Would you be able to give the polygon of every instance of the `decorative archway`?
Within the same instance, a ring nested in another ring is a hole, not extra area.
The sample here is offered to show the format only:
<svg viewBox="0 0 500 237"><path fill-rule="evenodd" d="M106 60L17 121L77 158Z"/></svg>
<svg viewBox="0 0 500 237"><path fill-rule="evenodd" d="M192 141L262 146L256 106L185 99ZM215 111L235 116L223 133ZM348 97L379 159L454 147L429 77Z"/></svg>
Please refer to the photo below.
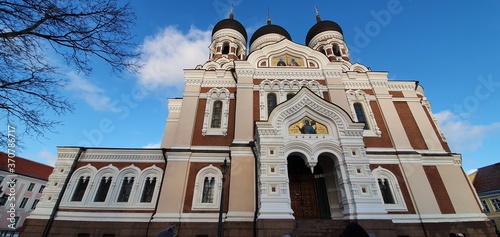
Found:
<svg viewBox="0 0 500 237"><path fill-rule="evenodd" d="M336 105L326 101L308 89L303 87L294 97L276 107L269 116L269 120L256 122L256 139L258 148L259 184L259 219L294 219L298 217L321 219L320 213L299 215L295 214L298 210L294 203L296 199L291 196L296 194L294 186L296 181L293 175L297 174L313 178L320 157L336 158L328 173L332 178L323 180L338 188L336 194L338 198L336 204L330 200L326 202L329 207L331 218L359 219L364 218L378 218L386 214L382 201L377 193L377 186L369 168L369 163L364 146L363 137L363 124L353 122L348 113ZM307 121L314 121L319 126L308 129L301 129L292 131L291 127L301 123L306 126ZM303 162L302 167L287 158L299 156ZM306 167L310 171L308 176L305 171ZM315 191L316 198L319 192ZM288 162L293 162L290 167Z"/></svg>

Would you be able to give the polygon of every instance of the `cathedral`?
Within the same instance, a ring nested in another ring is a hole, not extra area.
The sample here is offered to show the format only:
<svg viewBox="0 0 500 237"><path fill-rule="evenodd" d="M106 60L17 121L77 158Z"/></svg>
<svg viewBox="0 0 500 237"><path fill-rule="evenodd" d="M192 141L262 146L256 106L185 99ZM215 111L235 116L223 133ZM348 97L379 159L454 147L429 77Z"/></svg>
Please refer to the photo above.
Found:
<svg viewBox="0 0 500 237"><path fill-rule="evenodd" d="M416 81L388 80L388 72L374 71L364 65L350 61L349 48L345 41L342 28L335 22L321 19L319 15L305 37L305 42L293 42L287 30L268 21L248 38L245 27L231 15L214 26L207 60L199 59L201 64L191 69L184 69L185 87L182 98L168 99L168 112L161 149L69 147L58 147L58 159L39 203L22 228L21 237L59 236L64 237L157 237L167 230L183 237L204 237L331 236L338 237L349 223L356 222L373 236L448 236L452 233L478 237L495 236L493 227L482 212L478 199L461 166L461 155L451 151L434 117L422 86Z"/></svg>

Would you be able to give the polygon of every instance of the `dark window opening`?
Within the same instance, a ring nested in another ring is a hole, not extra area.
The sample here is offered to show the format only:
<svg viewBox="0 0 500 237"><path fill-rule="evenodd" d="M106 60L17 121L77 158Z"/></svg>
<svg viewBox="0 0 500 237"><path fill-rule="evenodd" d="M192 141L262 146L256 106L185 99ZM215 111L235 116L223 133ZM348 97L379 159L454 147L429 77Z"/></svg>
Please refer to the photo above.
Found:
<svg viewBox="0 0 500 237"><path fill-rule="evenodd" d="M292 98L295 94L293 93L287 93L286 97L287 99L288 100Z"/></svg>
<svg viewBox="0 0 500 237"><path fill-rule="evenodd" d="M267 96L267 103L268 115L270 114L273 109L277 106L277 97L275 93L269 93Z"/></svg>
<svg viewBox="0 0 500 237"><path fill-rule="evenodd" d="M119 195L118 196L117 202L128 202L130 196L134 181L134 177L125 177L122 184Z"/></svg>
<svg viewBox="0 0 500 237"><path fill-rule="evenodd" d="M94 197L94 202L104 202L106 199L110 186L112 179L111 177L102 177L100 181L99 185L95 198Z"/></svg>
<svg viewBox="0 0 500 237"><path fill-rule="evenodd" d="M334 44L333 47L333 51L335 56L341 56L341 54L339 46L336 44Z"/></svg>
<svg viewBox="0 0 500 237"><path fill-rule="evenodd" d="M35 187L35 183L30 183L29 187L28 187L27 191L31 191L29 192L33 191L34 187Z"/></svg>
<svg viewBox="0 0 500 237"><path fill-rule="evenodd" d="M214 191L215 183L215 179L214 177L210 178L209 177L205 177L203 186L202 203L213 203Z"/></svg>
<svg viewBox="0 0 500 237"><path fill-rule="evenodd" d="M363 107L361 103L354 103L354 107L355 111L358 121L358 122L363 123L365 124L364 129L364 130L368 130L369 129L368 122L367 122Z"/></svg>
<svg viewBox="0 0 500 237"><path fill-rule="evenodd" d="M39 199L35 199L35 200L32 205L31 208L33 211L35 209L37 205L40 200Z"/></svg>
<svg viewBox="0 0 500 237"><path fill-rule="evenodd" d="M222 105L223 105L222 101L215 101L213 105L212 113L211 128L221 128L222 112Z"/></svg>
<svg viewBox="0 0 500 237"><path fill-rule="evenodd" d="M139 202L151 202L152 200L156 184L156 177L150 178L151 177L147 177L145 183L144 188L141 197L141 201Z"/></svg>
<svg viewBox="0 0 500 237"><path fill-rule="evenodd" d="M30 198L25 198L27 197L23 198L20 204L19 208L25 208L26 205L29 199Z"/></svg>
<svg viewBox="0 0 500 237"><path fill-rule="evenodd" d="M78 181L75 190L71 199L71 201L78 201L76 202L82 201L84 195L89 182L90 177L83 177L83 176L78 179Z"/></svg>
<svg viewBox="0 0 500 237"><path fill-rule="evenodd" d="M229 49L230 49L229 43L225 42L224 44L223 42L222 50L222 54L227 54L229 53Z"/></svg>
<svg viewBox="0 0 500 237"><path fill-rule="evenodd" d="M385 204L395 204L395 202L392 193L389 183L390 182L386 179L382 180L383 179L378 179L378 183L380 188L383 199Z"/></svg>

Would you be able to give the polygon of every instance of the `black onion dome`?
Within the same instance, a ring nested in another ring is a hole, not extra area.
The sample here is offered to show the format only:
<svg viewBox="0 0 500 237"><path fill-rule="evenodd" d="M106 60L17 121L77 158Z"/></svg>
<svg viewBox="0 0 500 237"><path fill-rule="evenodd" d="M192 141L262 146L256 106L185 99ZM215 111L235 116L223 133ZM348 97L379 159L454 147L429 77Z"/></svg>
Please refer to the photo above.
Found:
<svg viewBox="0 0 500 237"><path fill-rule="evenodd" d="M218 22L214 27L212 31L212 37L218 30L225 29L229 28L237 31L243 35L245 39L246 42L247 38L247 34L246 30L243 25L239 22L231 18L227 18L229 19L224 19Z"/></svg>
<svg viewBox="0 0 500 237"><path fill-rule="evenodd" d="M291 37L289 33L282 27L277 25L268 24L268 25L263 26L256 31L255 31L250 40L250 45L258 38L261 36L268 34L275 33L283 36L289 40L291 41Z"/></svg>
<svg viewBox="0 0 500 237"><path fill-rule="evenodd" d="M311 28L308 32L306 38L305 45L308 45L312 38L318 34L325 31L331 31L329 30L340 32L343 36L343 32L340 26L336 23L332 21L328 20L323 20L325 21L320 21L318 22L313 26Z"/></svg>

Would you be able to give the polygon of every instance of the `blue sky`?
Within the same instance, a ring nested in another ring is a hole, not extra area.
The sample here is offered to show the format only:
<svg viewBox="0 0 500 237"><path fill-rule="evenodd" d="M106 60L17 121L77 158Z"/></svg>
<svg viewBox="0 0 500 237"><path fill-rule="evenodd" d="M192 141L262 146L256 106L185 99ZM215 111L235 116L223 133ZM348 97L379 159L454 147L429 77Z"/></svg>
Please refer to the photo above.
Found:
<svg viewBox="0 0 500 237"><path fill-rule="evenodd" d="M322 20L334 20L343 28L345 40L351 51L351 61L361 63L375 71L388 71L391 80L418 80L425 90L425 94L432 104L432 110L441 125L453 152L462 153L464 170L468 171L500 161L495 149L500 145L500 115L498 103L500 99L500 75L498 71L500 60L500 1L488 0L479 2L446 0L438 1L385 0L381 1L251 1L247 0L183 1L148 0L131 2L137 12L138 20L133 32L141 46L137 49L143 54L138 60L146 65L139 75L125 75L123 79L115 77L102 61L95 60L95 71L87 78L60 64L61 69L71 82L61 91L75 106L73 113L58 118L64 123L56 128L57 133L47 133L45 138L32 139L24 136L20 142L26 148L17 152L20 156L48 164L56 162L56 146L127 147L157 147L161 141L168 113L167 98L182 97L183 81L183 68L192 68L208 60L208 47L213 26L220 20L227 18L232 4L236 19L246 27L250 38L253 32L266 23L269 7L272 23L286 28L295 43L304 44L306 33L315 23L314 5L317 4Z"/></svg>

